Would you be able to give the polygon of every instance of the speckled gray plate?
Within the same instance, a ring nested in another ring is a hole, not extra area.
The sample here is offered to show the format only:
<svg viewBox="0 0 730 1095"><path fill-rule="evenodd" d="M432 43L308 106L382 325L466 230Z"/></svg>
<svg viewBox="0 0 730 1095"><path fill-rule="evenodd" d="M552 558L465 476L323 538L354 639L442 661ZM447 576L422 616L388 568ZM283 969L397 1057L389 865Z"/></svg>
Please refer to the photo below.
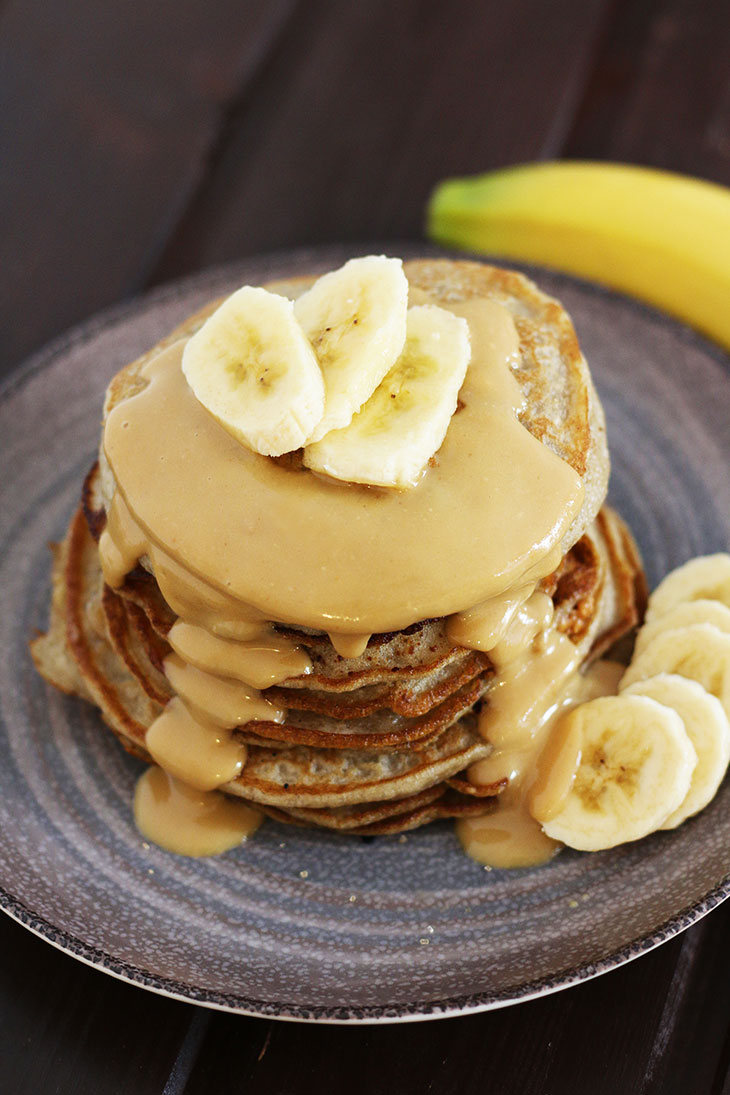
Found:
<svg viewBox="0 0 730 1095"><path fill-rule="evenodd" d="M29 636L46 622L49 584L47 541L61 535L97 443L102 392L113 373L207 300L241 282L338 265L342 248L256 259L174 285L88 322L32 359L0 392L0 433L4 450L0 532L0 759L0 904L10 915L67 952L121 978L182 999L258 1016L352 1022L439 1017L494 1007L563 988L634 958L699 919L730 892L730 780L707 811L678 830L598 855L565 852L545 868L489 873L462 855L448 823L372 842L293 830L268 822L248 844L215 860L185 860L144 845L131 822L130 800L139 765L124 754L87 704L59 695L36 677L26 649ZM611 498L631 524L644 552L650 581L694 554L727 548L730 537L730 364L725 355L679 325L628 300L543 270L534 274L543 288L560 296L572 314L607 411L613 460Z"/></svg>

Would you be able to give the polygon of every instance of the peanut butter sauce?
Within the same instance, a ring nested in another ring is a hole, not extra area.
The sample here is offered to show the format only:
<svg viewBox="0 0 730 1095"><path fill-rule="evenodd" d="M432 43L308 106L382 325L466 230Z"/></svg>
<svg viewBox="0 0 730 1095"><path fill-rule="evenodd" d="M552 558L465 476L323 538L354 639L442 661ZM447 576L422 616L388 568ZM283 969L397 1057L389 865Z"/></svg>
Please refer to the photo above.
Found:
<svg viewBox="0 0 730 1095"><path fill-rule="evenodd" d="M269 629L255 639L240 641L222 638L201 627L179 619L168 632L167 639L175 652L190 665L225 677L229 677L261 689L278 684L290 677L303 675L310 671L311 663L307 654Z"/></svg>
<svg viewBox="0 0 730 1095"><path fill-rule="evenodd" d="M560 717L576 705L600 696L614 694L625 667L610 661L598 661L584 673L578 672L578 652L566 637L550 630L519 657L498 672L494 703L491 689L480 717L480 732L496 746L493 754L469 767L468 778L476 784L487 784L506 777L509 783L492 815L458 820L457 833L466 853L486 866L502 868L535 866L550 859L560 850L561 845L547 836L532 815L533 808L543 816L557 814L571 788L580 755L577 738L573 752L562 747L571 744L564 739L567 725Z"/></svg>
<svg viewBox="0 0 730 1095"><path fill-rule="evenodd" d="M200 791L175 779L161 768L154 766L146 770L137 782L134 803L135 823L144 837L169 851L186 856L206 856L219 854L238 845L258 828L263 819L261 814L246 805L215 792Z"/></svg>
<svg viewBox="0 0 730 1095"><path fill-rule="evenodd" d="M210 791L235 778L243 768L247 754L246 746L234 740L231 729L223 729L194 714L179 697L175 697L168 704L163 712L148 729L145 738L145 746L157 764L179 780L198 790Z"/></svg>
<svg viewBox="0 0 730 1095"><path fill-rule="evenodd" d="M329 635L330 640L336 652L341 656L345 658L355 658L360 656L365 650L371 637L371 633L360 634L356 633L348 634L334 632L330 632Z"/></svg>
<svg viewBox="0 0 730 1095"><path fill-rule="evenodd" d="M278 636L271 622L327 632L336 651L346 658L362 655L371 634L398 630L430 617L450 616L449 635L456 643L492 652L500 671L479 727L496 752L470 770L469 777L479 783L508 775L511 783L498 814L459 822L458 832L467 851L481 861L506 867L541 861L556 849L525 810L526 777L543 741L538 732L547 722L562 684L576 670L577 654L568 640L549 630L548 598L535 592L536 582L554 570L562 554L561 541L582 506L583 486L577 473L519 424L523 394L510 366L517 363L519 344L512 316L495 301L475 300L449 306L469 323L473 356L444 443L416 488L404 491L346 484L257 455L233 439L196 400L181 373L182 340L148 361L142 371L148 386L110 411L102 443L117 485L99 551L106 582L116 587L140 560L153 572L166 603L180 618L168 635L174 652L165 660L165 672L177 695L147 733L148 749L181 783L154 768L139 780L134 813L143 834L173 851L195 855L225 850L255 828L259 815L206 789L225 783L246 759L229 730L252 719L283 721L285 713L264 699L259 689L309 671L310 660L296 645Z"/></svg>
<svg viewBox="0 0 730 1095"><path fill-rule="evenodd" d="M176 694L147 730L144 744L159 768L145 774L139 781L135 801L135 821L142 835L170 850L190 856L217 854L235 846L259 825L263 817L243 804L230 802L214 791L240 774L247 756L246 746L234 739L234 727L252 720L283 721L284 712L264 699L258 690L312 670L309 656L295 644L279 635L263 614L208 584L147 538L135 520L119 491L115 493L98 549L105 581L113 587L121 585L127 573L143 558L149 560L161 592L170 607L180 615L166 636L174 652L165 660L164 670Z"/></svg>
<svg viewBox="0 0 730 1095"><path fill-rule="evenodd" d="M244 724L252 720L283 721L284 711L263 698L260 692L240 681L206 672L191 665L173 653L164 660L164 671L174 690L184 700L187 705L215 726L232 727Z"/></svg>
<svg viewBox="0 0 730 1095"><path fill-rule="evenodd" d="M458 819L456 823L456 831L465 853L484 866L508 869L537 866L551 860L562 846L547 836L524 808L522 802L508 790L501 795L498 807L493 813L480 817Z"/></svg>

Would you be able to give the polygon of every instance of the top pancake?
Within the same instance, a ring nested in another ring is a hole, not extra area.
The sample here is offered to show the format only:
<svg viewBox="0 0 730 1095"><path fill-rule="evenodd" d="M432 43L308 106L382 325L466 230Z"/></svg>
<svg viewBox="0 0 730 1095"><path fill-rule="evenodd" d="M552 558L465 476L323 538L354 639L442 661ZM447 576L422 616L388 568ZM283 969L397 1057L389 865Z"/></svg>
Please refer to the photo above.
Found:
<svg viewBox="0 0 730 1095"><path fill-rule="evenodd" d="M520 420L529 432L569 464L581 478L584 486L583 505L561 542L562 553L566 552L592 523L605 497L609 468L603 413L569 317L560 304L545 294L523 275L480 263L446 260L417 260L403 264L411 287L428 293L437 304L446 305L476 298L493 299L507 308L514 318L520 342L520 363L514 371L526 401ZM137 393L147 383L140 375L142 368L151 358L179 339L190 337L219 302L215 301L179 326L150 351L121 371L113 380L108 390L105 411L107 415L117 404ZM315 279L308 277L267 284L268 289L296 299ZM115 487L113 474L102 450L100 459L102 495L105 507L109 506Z"/></svg>

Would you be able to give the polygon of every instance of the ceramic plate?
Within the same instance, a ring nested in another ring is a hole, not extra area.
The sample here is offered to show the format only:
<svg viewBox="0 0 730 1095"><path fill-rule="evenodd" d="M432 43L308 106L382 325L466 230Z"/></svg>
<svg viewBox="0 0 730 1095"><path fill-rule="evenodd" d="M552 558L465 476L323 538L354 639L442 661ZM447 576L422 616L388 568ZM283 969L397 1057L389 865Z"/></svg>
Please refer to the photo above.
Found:
<svg viewBox="0 0 730 1095"><path fill-rule="evenodd" d="M46 622L49 591L48 541L61 536L96 448L103 391L112 375L203 303L241 283L338 265L343 250L321 250L255 259L173 285L85 324L38 355L11 377L0 395L0 428L5 456L0 511L0 659L0 904L11 916L72 955L136 984L197 1003L255 1015L351 1022L437 1017L490 1008L563 988L628 961L698 920L730 892L730 780L705 812L679 829L601 854L564 853L539 870L487 871L462 855L450 825L440 823L409 835L365 840L292 830L268 821L249 843L219 858L187 861L146 845L132 825L130 803L140 765L125 755L89 705L57 693L35 675L27 650L27 639ZM650 582L694 554L726 549L730 540L730 364L725 355L676 323L621 297L553 273L532 271L542 288L560 297L573 316L607 413L613 464L610 499L629 521L643 549Z"/></svg>

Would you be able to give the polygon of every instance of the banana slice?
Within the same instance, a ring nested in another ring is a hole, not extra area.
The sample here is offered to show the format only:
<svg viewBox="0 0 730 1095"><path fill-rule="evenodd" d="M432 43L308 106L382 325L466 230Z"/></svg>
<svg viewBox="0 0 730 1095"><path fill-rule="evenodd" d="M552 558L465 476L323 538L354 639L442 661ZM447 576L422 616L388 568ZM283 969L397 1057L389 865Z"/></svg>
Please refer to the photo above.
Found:
<svg viewBox="0 0 730 1095"><path fill-rule="evenodd" d="M657 587L649 599L646 616L647 622L652 621L667 612L679 603L703 599L720 601L730 608L730 554L718 553L713 555L697 557L669 573Z"/></svg>
<svg viewBox="0 0 730 1095"><path fill-rule="evenodd" d="M314 351L295 319L293 302L257 287L245 286L229 296L189 340L183 351L182 370L196 397L229 433L249 448L263 455L277 456L302 446L321 417L324 409L324 384Z"/></svg>
<svg viewBox="0 0 730 1095"><path fill-rule="evenodd" d="M641 628L636 637L634 656L638 655L660 631L684 627L701 623L711 624L724 633L730 634L730 609L719 601L703 599L679 603L665 613L657 616Z"/></svg>
<svg viewBox="0 0 730 1095"><path fill-rule="evenodd" d="M406 488L416 485L425 466L443 442L471 356L469 328L466 320L435 306L421 305L409 309L406 342L401 356L371 397L345 429L333 431L317 443L306 446L303 462L309 467L338 479L374 485Z"/></svg>
<svg viewBox="0 0 730 1095"><path fill-rule="evenodd" d="M378 255L349 260L341 269L323 275L294 303L294 315L313 346L323 374L325 387L325 405L323 418L313 428L308 440L315 443L331 430L347 427L354 415L369 398L397 360L405 344L408 283L400 260Z"/></svg>
<svg viewBox="0 0 730 1095"><path fill-rule="evenodd" d="M703 809L713 798L725 775L730 759L730 723L720 702L695 681L672 674L660 674L647 680L631 684L623 694L647 696L673 709L680 715L698 758L692 777L689 791L677 810L670 815L660 828L667 829L675 828L688 818Z"/></svg>
<svg viewBox="0 0 730 1095"><path fill-rule="evenodd" d="M724 634L711 624L693 624L686 627L660 631L631 662L619 684L620 693L630 685L662 673L676 674L696 681L721 702L726 714L730 719L730 635Z"/></svg>
<svg viewBox="0 0 730 1095"><path fill-rule="evenodd" d="M675 711L644 696L620 695L595 699L573 709L564 718L575 722L581 738L581 749L574 781L559 811L542 825L546 835L573 848L588 851L604 849L641 838L660 827L684 800L689 790L697 756L680 717Z"/></svg>

